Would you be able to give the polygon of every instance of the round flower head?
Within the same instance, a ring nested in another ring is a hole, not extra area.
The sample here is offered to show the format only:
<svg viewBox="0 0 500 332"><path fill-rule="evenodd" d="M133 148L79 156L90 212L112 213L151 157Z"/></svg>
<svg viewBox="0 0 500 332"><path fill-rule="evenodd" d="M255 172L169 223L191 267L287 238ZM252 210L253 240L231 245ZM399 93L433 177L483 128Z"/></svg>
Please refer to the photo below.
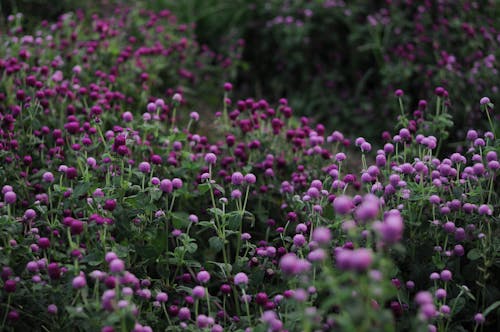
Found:
<svg viewBox="0 0 500 332"><path fill-rule="evenodd" d="M192 291L192 295L195 297L199 298L203 298L205 295L205 288L201 286L195 286Z"/></svg>
<svg viewBox="0 0 500 332"><path fill-rule="evenodd" d="M313 231L312 238L315 241L319 244L327 244L330 242L331 238L331 232L329 228L325 227L318 227Z"/></svg>
<svg viewBox="0 0 500 332"><path fill-rule="evenodd" d="M159 292L156 297L156 300L161 303L167 302L168 301L168 297L167 293L161 292Z"/></svg>
<svg viewBox="0 0 500 332"><path fill-rule="evenodd" d="M210 276L209 272L205 271L200 271L197 275L197 280L201 283L206 283L210 280Z"/></svg>
<svg viewBox="0 0 500 332"><path fill-rule="evenodd" d="M368 249L364 248L360 248L360 249L353 250L351 259L352 259L351 263L353 268L358 271L360 272L364 271L372 264L373 258L372 251Z"/></svg>
<svg viewBox="0 0 500 332"><path fill-rule="evenodd" d="M5 203L10 205L15 203L17 199L17 196L15 192L11 191L4 193L4 199Z"/></svg>
<svg viewBox="0 0 500 332"><path fill-rule="evenodd" d="M198 121L200 116L199 117L199 113L195 112L191 112L190 114L190 118L195 121Z"/></svg>
<svg viewBox="0 0 500 332"><path fill-rule="evenodd" d="M322 261L326 258L326 253L323 249L319 248L309 252L309 253L307 257L309 261L313 262Z"/></svg>
<svg viewBox="0 0 500 332"><path fill-rule="evenodd" d="M180 320L187 320L191 318L191 313L189 309L190 308L185 307L181 307L178 312L178 316Z"/></svg>
<svg viewBox="0 0 500 332"><path fill-rule="evenodd" d="M173 185L171 180L167 179L164 179L160 181L160 190L161 190L166 193L171 193L173 190Z"/></svg>
<svg viewBox="0 0 500 332"><path fill-rule="evenodd" d="M4 194L8 192L13 191L13 187L9 185L4 185L2 188L2 194Z"/></svg>
<svg viewBox="0 0 500 332"><path fill-rule="evenodd" d="M241 198L242 194L240 190L236 189L231 192L231 198L236 199L237 199Z"/></svg>
<svg viewBox="0 0 500 332"><path fill-rule="evenodd" d="M27 209L24 213L23 218L26 220L31 220L35 218L37 214L36 213L33 209Z"/></svg>
<svg viewBox="0 0 500 332"><path fill-rule="evenodd" d="M216 163L217 159L217 156L213 153L207 153L205 156L205 162L212 165Z"/></svg>
<svg viewBox="0 0 500 332"><path fill-rule="evenodd" d="M182 95L178 93L175 93L172 98L173 101L179 103L182 101Z"/></svg>
<svg viewBox="0 0 500 332"><path fill-rule="evenodd" d="M390 215L385 218L380 230L383 241L387 243L394 243L398 241L402 238L403 234L404 226L401 216L397 215Z"/></svg>
<svg viewBox="0 0 500 332"><path fill-rule="evenodd" d="M345 154L346 153L339 152L341 153L337 153L335 156L335 158L337 162L341 162L345 160L347 158Z"/></svg>
<svg viewBox="0 0 500 332"><path fill-rule="evenodd" d="M480 105L486 105L490 103L490 99L487 97L482 97L480 100Z"/></svg>
<svg viewBox="0 0 500 332"><path fill-rule="evenodd" d="M231 181L233 185L239 185L244 182L244 177L242 173L240 172L234 172L231 176Z"/></svg>
<svg viewBox="0 0 500 332"><path fill-rule="evenodd" d="M333 206L336 213L343 215L347 214L353 208L353 204L351 198L347 196L337 196L333 202Z"/></svg>
<svg viewBox="0 0 500 332"><path fill-rule="evenodd" d="M151 167L149 163L147 162L141 162L139 165L139 170L143 173L149 173L151 171Z"/></svg>
<svg viewBox="0 0 500 332"><path fill-rule="evenodd" d="M147 106L147 111L151 113L155 112L157 107L158 106L154 103L148 103Z"/></svg>
<svg viewBox="0 0 500 332"><path fill-rule="evenodd" d="M122 120L125 122L131 122L133 119L133 114L131 112L127 111L122 114Z"/></svg>
<svg viewBox="0 0 500 332"><path fill-rule="evenodd" d="M235 275L234 280L235 285L247 285L249 281L248 277L245 273L241 272Z"/></svg>
<svg viewBox="0 0 500 332"><path fill-rule="evenodd" d="M111 252L107 252L105 256L105 257L106 262L110 263L113 260L119 257L115 254L117 253Z"/></svg>
<svg viewBox="0 0 500 332"><path fill-rule="evenodd" d="M183 182L182 180L178 178L174 178L173 180L172 178L172 185L174 189L179 189L183 186Z"/></svg>
<svg viewBox="0 0 500 332"><path fill-rule="evenodd" d="M302 247L306 242L306 238L301 234L296 234L293 238L293 242L295 246L300 247Z"/></svg>
<svg viewBox="0 0 500 332"><path fill-rule="evenodd" d="M245 183L246 181L249 184L254 184L256 182L256 178L254 174L250 173L249 173L244 176Z"/></svg>
<svg viewBox="0 0 500 332"><path fill-rule="evenodd" d="M474 320L478 325L483 324L485 322L485 318L483 314L481 313L477 313L476 315L475 313Z"/></svg>
<svg viewBox="0 0 500 332"><path fill-rule="evenodd" d="M72 282L72 284L73 288L78 289L80 289L86 286L86 280L84 276L80 275L80 276L75 277Z"/></svg>
<svg viewBox="0 0 500 332"><path fill-rule="evenodd" d="M50 172L45 172L42 176L43 181L46 182L50 183L54 181L54 175Z"/></svg>
<svg viewBox="0 0 500 332"><path fill-rule="evenodd" d="M109 264L109 268L112 273L119 273L125 270L125 265L124 261L118 258L115 259L113 259Z"/></svg>
<svg viewBox="0 0 500 332"><path fill-rule="evenodd" d="M58 313L58 307L54 304L49 304L47 308L47 312L50 314L55 315Z"/></svg>
<svg viewBox="0 0 500 332"><path fill-rule="evenodd" d="M452 273L448 270L442 270L440 274L441 280L446 281L450 281L452 278Z"/></svg>

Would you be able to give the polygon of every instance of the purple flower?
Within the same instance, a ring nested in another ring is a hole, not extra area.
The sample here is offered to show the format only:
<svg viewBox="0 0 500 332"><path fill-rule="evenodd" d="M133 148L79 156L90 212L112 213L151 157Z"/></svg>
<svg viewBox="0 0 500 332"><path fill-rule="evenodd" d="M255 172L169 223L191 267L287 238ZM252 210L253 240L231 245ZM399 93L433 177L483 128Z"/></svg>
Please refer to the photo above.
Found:
<svg viewBox="0 0 500 332"><path fill-rule="evenodd" d="M177 93L175 93L172 98L173 101L177 103L180 103L182 100L183 99L181 94Z"/></svg>
<svg viewBox="0 0 500 332"><path fill-rule="evenodd" d="M217 156L213 153L207 153L204 158L205 162L211 165L215 164L217 160Z"/></svg>
<svg viewBox="0 0 500 332"><path fill-rule="evenodd" d="M123 272L125 268L125 264L124 261L118 258L116 258L109 262L109 268L112 273L119 273Z"/></svg>
<svg viewBox="0 0 500 332"><path fill-rule="evenodd" d="M234 172L231 176L231 181L233 185L239 185L244 182L244 177L242 173L240 172Z"/></svg>
<svg viewBox="0 0 500 332"><path fill-rule="evenodd" d="M139 170L143 173L149 173L151 171L151 167L149 163L147 162L141 162L139 165Z"/></svg>
<svg viewBox="0 0 500 332"><path fill-rule="evenodd" d="M160 183L160 188L163 192L167 193L171 193L173 190L173 185L171 180L167 179L162 179Z"/></svg>
<svg viewBox="0 0 500 332"><path fill-rule="evenodd" d="M332 235L331 237L331 232L329 228L325 227L318 227L313 231L312 238L315 241L319 244L327 244L330 242Z"/></svg>
<svg viewBox="0 0 500 332"><path fill-rule="evenodd" d="M235 285L247 285L249 281L249 280L246 274L242 272L240 272L235 275L234 280Z"/></svg>
<svg viewBox="0 0 500 332"><path fill-rule="evenodd" d="M296 234L293 238L293 242L296 247L301 247L306 243L306 239L305 239L304 235L300 234Z"/></svg>
<svg viewBox="0 0 500 332"><path fill-rule="evenodd" d="M442 280L446 282L446 281L450 281L452 279L452 275L451 271L447 270L443 270L443 272L442 270L440 274L441 280Z"/></svg>
<svg viewBox="0 0 500 332"><path fill-rule="evenodd" d="M309 261L313 262L322 261L326 258L326 253L323 249L319 248L309 252L309 253L307 257Z"/></svg>
<svg viewBox="0 0 500 332"><path fill-rule="evenodd" d="M82 275L78 275L80 276L75 277L72 282L72 287L75 289L80 289L86 286L86 280L84 276Z"/></svg>
<svg viewBox="0 0 500 332"><path fill-rule="evenodd" d="M428 304L429 303L433 303L433 298L431 293L427 291L421 291L417 293L415 297L415 302L420 305Z"/></svg>
<svg viewBox="0 0 500 332"><path fill-rule="evenodd" d="M306 260L300 259L293 253L289 253L284 255L281 259L279 264L281 269L283 273L293 275L302 273L308 271L311 267L310 263Z"/></svg>
<svg viewBox="0 0 500 332"><path fill-rule="evenodd" d="M479 325L484 323L485 322L485 318L483 314L481 313L476 313L474 316L474 321Z"/></svg>
<svg viewBox="0 0 500 332"><path fill-rule="evenodd" d="M35 218L37 216L36 212L32 209L28 209L24 212L23 219L27 220L31 220Z"/></svg>
<svg viewBox="0 0 500 332"><path fill-rule="evenodd" d="M482 97L480 100L480 105L486 105L490 103L490 99L487 97Z"/></svg>
<svg viewBox="0 0 500 332"><path fill-rule="evenodd" d="M4 185L2 188L2 194L6 194L5 193L13 191L13 187L9 185Z"/></svg>
<svg viewBox="0 0 500 332"><path fill-rule="evenodd" d="M172 185L174 189L179 189L183 186L183 182L182 180L178 178L174 178L173 180L172 178Z"/></svg>
<svg viewBox="0 0 500 332"><path fill-rule="evenodd" d="M54 181L54 175L50 172L45 172L42 176L43 181L46 182L50 183Z"/></svg>
<svg viewBox="0 0 500 332"><path fill-rule="evenodd" d="M127 111L122 114L122 118L124 122L131 122L133 119L133 114L131 112Z"/></svg>
<svg viewBox="0 0 500 332"><path fill-rule="evenodd" d="M58 313L58 307L54 304L49 304L47 308L47 312L50 314L55 315Z"/></svg>
<svg viewBox="0 0 500 332"><path fill-rule="evenodd" d="M116 259L119 257L115 254L117 253L111 252L107 252L105 256L105 261L109 263L115 259Z"/></svg>
<svg viewBox="0 0 500 332"><path fill-rule="evenodd" d="M383 222L380 228L380 232L383 240L386 243L394 243L398 241L402 238L403 234L404 226L402 218L400 215L391 214L386 217Z"/></svg>
<svg viewBox="0 0 500 332"><path fill-rule="evenodd" d="M11 279L7 280L6 280L4 284L4 290L8 293L12 293L16 291L16 289L17 285L15 280Z"/></svg>
<svg viewBox="0 0 500 332"><path fill-rule="evenodd" d="M231 192L231 198L236 199L237 199L241 198L242 194L240 190L236 189L232 191Z"/></svg>
<svg viewBox="0 0 500 332"><path fill-rule="evenodd" d="M333 206L336 213L343 215L348 214L346 213L350 212L353 207L353 204L351 198L347 196L337 196L333 202Z"/></svg>
<svg viewBox="0 0 500 332"><path fill-rule="evenodd" d="M244 176L244 178L245 182L249 184L254 184L256 181L256 177L254 174L250 173L249 173Z"/></svg>
<svg viewBox="0 0 500 332"><path fill-rule="evenodd" d="M12 191L9 191L4 194L4 199L5 203L11 205L15 203L17 198L17 197L16 193Z"/></svg>
<svg viewBox="0 0 500 332"><path fill-rule="evenodd" d="M159 302L163 303L168 301L168 297L167 293L161 292L159 292L156 296L156 300Z"/></svg>
<svg viewBox="0 0 500 332"><path fill-rule="evenodd" d="M210 276L209 272L205 271L200 271L197 275L197 280L201 283L206 283L210 280Z"/></svg>
<svg viewBox="0 0 500 332"><path fill-rule="evenodd" d="M205 288L201 286L195 286L192 291L192 295L195 297L199 298L203 298L205 295Z"/></svg>
<svg viewBox="0 0 500 332"><path fill-rule="evenodd" d="M147 106L147 111L150 113L152 113L156 111L157 106L156 104L151 102L152 103L148 103Z"/></svg>

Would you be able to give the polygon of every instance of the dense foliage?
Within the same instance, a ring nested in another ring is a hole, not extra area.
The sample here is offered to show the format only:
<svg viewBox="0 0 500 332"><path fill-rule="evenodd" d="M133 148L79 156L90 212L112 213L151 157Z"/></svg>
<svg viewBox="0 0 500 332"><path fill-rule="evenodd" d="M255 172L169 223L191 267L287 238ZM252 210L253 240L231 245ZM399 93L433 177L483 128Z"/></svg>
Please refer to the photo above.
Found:
<svg viewBox="0 0 500 332"><path fill-rule="evenodd" d="M261 29L253 28L264 49L252 48L249 37L228 31L224 46L199 43L201 18L189 17L200 25L186 24L169 9L119 6L99 14L78 10L41 23L31 32L25 31L23 14L9 16L0 54L0 312L1 330L12 331L331 331L495 331L500 329L500 234L498 207L499 144L494 104L495 72L494 45L498 42L494 28L481 32L481 56L463 60L474 40L453 29L433 38L458 50L448 54L443 68L417 62L445 49L416 41L431 26L441 33L442 22L428 15L433 4L416 6L424 32L408 33L420 24L403 15L396 3L367 18L369 23L353 30L364 10L338 1L271 3L262 7L256 0L252 16L243 10L234 22L248 22L280 11L303 14L299 25L296 17L269 20ZM327 95L339 108L385 105L386 113L350 114L346 123L321 122L325 115L304 116L320 98L316 93ZM322 41L308 49L300 31L354 46L369 35L382 43L365 45L379 60L372 74L365 70L371 56L338 48L324 58ZM266 82L265 91L286 96L272 100L239 97L257 77ZM214 22L207 13L206 40L228 21ZM332 36L328 24L317 30L323 19L334 21L345 34ZM408 22L400 30L401 39L390 38L392 22ZM292 77L304 80L317 77L310 90L303 89ZM279 73L272 68L286 53L292 56ZM440 2L436 10L459 15L448 2ZM307 50L311 55L294 58L287 48ZM463 129L463 141L448 145L459 129ZM191 14L206 7L187 0ZM249 65L255 77L242 76L240 69ZM466 111L474 127L462 127ZM470 13L470 18L488 26L490 22ZM461 32L470 21L457 16ZM380 89L372 85L374 77L383 78ZM386 132L375 117L384 114ZM284 42L281 48L272 46L275 38ZM304 63L333 68L300 67ZM322 85L330 74L333 85ZM476 62L477 74L468 71ZM297 44L285 44L298 36ZM452 54L461 55L449 64ZM423 55L410 58L413 51Z"/></svg>

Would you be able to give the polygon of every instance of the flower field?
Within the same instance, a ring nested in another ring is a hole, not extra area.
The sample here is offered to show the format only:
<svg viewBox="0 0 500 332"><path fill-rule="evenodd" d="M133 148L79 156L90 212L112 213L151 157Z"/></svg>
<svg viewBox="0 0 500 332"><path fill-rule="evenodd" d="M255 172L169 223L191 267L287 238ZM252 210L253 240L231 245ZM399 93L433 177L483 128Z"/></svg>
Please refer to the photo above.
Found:
<svg viewBox="0 0 500 332"><path fill-rule="evenodd" d="M199 41L195 24L181 20L174 9L118 5L98 13L77 9L28 28L23 13L6 16L5 34L0 34L0 313L0 331L257 331L500 331L500 254L499 199L500 145L495 104L498 92L495 56L484 53L460 63L470 44L454 43L458 60L439 49L438 70L428 64L436 59L419 43L422 63L410 56L414 49L376 46L374 58L385 63L381 91L360 96L375 80L347 98L353 87L336 88L359 75L338 72L342 79L328 87L337 104L344 98L349 111L356 102L367 106L371 98L386 111L335 116L336 122L301 105L316 102L326 86L294 92L281 87L301 60L292 58L281 66L285 81L278 81L270 71L268 94L249 93L250 80L271 62L252 69L251 41L228 34L219 48ZM484 38L477 49L495 52L500 30L490 19L488 29L476 31L468 21L450 23L472 35L480 31ZM264 25L286 41L294 32L278 30L285 25L304 26L279 15ZM377 34L390 25L387 12L381 9L364 18ZM300 1L306 27L313 29L316 10L314 2ZM427 4L419 7L422 21L417 30L423 35L428 27L443 25L425 19ZM343 14L349 7L341 1L319 1L324 8L342 8ZM407 70L393 63L395 55L409 60ZM339 65L331 53L326 60L305 59ZM316 75L306 69L301 79ZM434 73L444 82L434 82ZM397 76L401 84L390 81Z"/></svg>

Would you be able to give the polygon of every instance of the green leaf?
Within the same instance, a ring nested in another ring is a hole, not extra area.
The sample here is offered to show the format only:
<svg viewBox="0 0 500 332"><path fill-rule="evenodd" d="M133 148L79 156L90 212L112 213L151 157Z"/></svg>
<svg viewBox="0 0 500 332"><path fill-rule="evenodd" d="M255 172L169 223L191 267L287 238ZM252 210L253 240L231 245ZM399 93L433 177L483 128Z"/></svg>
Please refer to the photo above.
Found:
<svg viewBox="0 0 500 332"><path fill-rule="evenodd" d="M103 263L104 259L103 254L98 252L94 252L96 253L92 253L84 257L81 262L84 263L88 263L88 265L93 266L97 266Z"/></svg>
<svg viewBox="0 0 500 332"><path fill-rule="evenodd" d="M476 260L482 257L482 255L480 251L476 248L475 248L471 250L467 253L467 258L472 261Z"/></svg>
<svg viewBox="0 0 500 332"><path fill-rule="evenodd" d="M212 221L201 221L197 223L198 226L209 227L210 227L210 228L214 226L214 222Z"/></svg>
<svg viewBox="0 0 500 332"><path fill-rule="evenodd" d="M198 192L199 190L200 194L202 194L207 193L205 192L209 191L210 187L209 183L203 183L199 185L198 186Z"/></svg>
<svg viewBox="0 0 500 332"><path fill-rule="evenodd" d="M185 212L176 212L172 213L172 223L175 228L179 229L185 226L187 226L188 222L188 214Z"/></svg>
<svg viewBox="0 0 500 332"><path fill-rule="evenodd" d="M452 311L451 315L454 315L460 312L464 307L466 302L464 298L460 297L458 298L456 298L450 301L450 307L453 308L453 313Z"/></svg>
<svg viewBox="0 0 500 332"><path fill-rule="evenodd" d="M217 208L211 208L209 209L208 209L211 213L217 216L223 216L224 214L224 213L221 209Z"/></svg>
<svg viewBox="0 0 500 332"><path fill-rule="evenodd" d="M211 185L215 186L213 187L222 193L222 195L225 195L225 191L223 187L219 185L214 183L214 184Z"/></svg>
<svg viewBox="0 0 500 332"><path fill-rule="evenodd" d="M80 310L74 307L68 306L65 307L65 308L68 313L69 313L70 317L75 318L80 318L87 319L89 318L87 314L82 310Z"/></svg>
<svg viewBox="0 0 500 332"><path fill-rule="evenodd" d="M91 183L89 182L84 182L86 183L81 183L77 185L73 191L73 196L77 198L86 194L88 194L87 193L91 186Z"/></svg>
<svg viewBox="0 0 500 332"><path fill-rule="evenodd" d="M150 195L153 201L155 201L161 198L162 194L162 191L158 189L155 189L150 191Z"/></svg>
<svg viewBox="0 0 500 332"><path fill-rule="evenodd" d="M486 308L483 312L483 316L485 317L491 312L499 307L500 307L500 301L497 301L495 302Z"/></svg>
<svg viewBox="0 0 500 332"><path fill-rule="evenodd" d="M209 242L210 248L212 248L216 253L221 251L224 245L223 240L216 236L209 238Z"/></svg>
<svg viewBox="0 0 500 332"><path fill-rule="evenodd" d="M198 245L196 243L192 242L186 245L186 251L192 254L193 254L197 251L198 247Z"/></svg>

